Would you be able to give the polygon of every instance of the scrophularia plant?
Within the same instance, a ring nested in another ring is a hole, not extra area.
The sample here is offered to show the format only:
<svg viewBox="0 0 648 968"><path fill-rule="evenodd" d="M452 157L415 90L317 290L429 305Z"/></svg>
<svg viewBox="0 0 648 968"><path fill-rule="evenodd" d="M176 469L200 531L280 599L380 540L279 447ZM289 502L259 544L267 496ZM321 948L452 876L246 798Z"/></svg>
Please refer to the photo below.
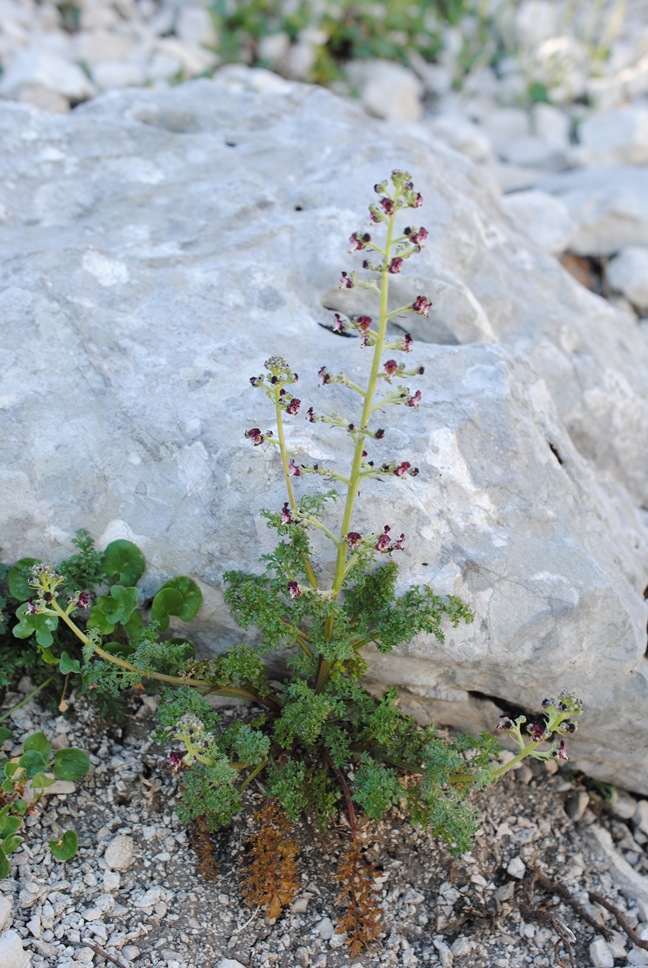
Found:
<svg viewBox="0 0 648 968"><path fill-rule="evenodd" d="M408 172L394 171L390 179L374 186L378 200L369 206L370 226L350 235L351 250L362 258L362 270L341 273L340 286L367 290L377 311L349 319L334 314L332 331L357 337L346 341L351 353L366 354L366 379L360 383L323 365L318 370L321 388L341 385L352 408L343 414L304 404L298 393L298 375L283 357L271 356L249 382L268 399L275 425L267 430L266 410L244 434L252 446L275 451L287 494L282 504L263 513L278 539L274 551L262 557L262 573L231 571L225 575L225 600L242 627L257 629L257 649L241 644L216 659L197 661L182 648L155 635L155 622L134 634L135 649L113 655L102 639L103 622L114 619L132 624L129 589L111 590L115 602L102 600L98 620L89 619L84 633L71 618L86 603L77 591L64 610L46 571L34 574L41 590L30 609L62 619L84 644L84 676L100 689L115 690L146 678L174 686L159 708L160 737L173 744L170 764L180 777L180 817L210 830L228 825L243 805L243 791L252 784L264 793L269 805L256 812L260 830L252 842L244 878L244 898L276 915L298 889L296 852L289 830L306 811L321 828L331 824L341 808L347 813L350 842L339 867L341 916L339 925L354 956L381 933L373 870L363 856L359 813L374 821L396 806L444 841L451 853L467 851L478 823L467 798L473 788L492 782L525 757L566 759L565 736L575 730L582 703L569 693L544 701L541 721L528 724L525 717L503 717L498 727L513 734L519 752L503 766L494 758L500 747L493 736L442 738L432 726L421 727L397 708L397 690L390 687L380 699L373 698L359 681L367 666L361 651L370 643L385 654L423 632L444 640L444 626L473 621L469 607L455 596L439 596L428 586L414 586L397 595L397 557L407 541L396 520L378 521L371 532L359 526L358 505L376 479L418 477L411 455L384 455L389 439L384 426L386 412L398 408L417 411L423 395L409 383L424 375L423 366L407 364L414 343L410 334L390 336L389 321L407 312L427 316L432 302L426 294L416 294L408 305L389 310L389 283L423 247L428 233L415 216L423 201ZM290 445L291 421L322 422L350 438L352 454L347 469L304 461ZM231 695L251 701L251 710L225 728L206 696ZM264 666L263 652L281 650L288 671L280 680ZM326 492L300 492L300 478L317 475L331 486ZM315 555L312 538L321 535Z"/></svg>

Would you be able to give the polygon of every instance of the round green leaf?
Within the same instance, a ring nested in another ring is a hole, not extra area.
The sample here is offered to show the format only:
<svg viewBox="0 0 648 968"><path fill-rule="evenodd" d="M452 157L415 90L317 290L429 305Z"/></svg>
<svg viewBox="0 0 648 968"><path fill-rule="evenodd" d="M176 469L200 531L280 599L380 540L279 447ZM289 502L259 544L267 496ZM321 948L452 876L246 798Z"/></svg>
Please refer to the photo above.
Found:
<svg viewBox="0 0 648 968"><path fill-rule="evenodd" d="M97 603L108 622L114 624L127 622L137 605L138 595L137 589L133 587L126 587L119 585L114 585L110 590L110 594L106 596L100 596ZM95 609L89 618L92 620Z"/></svg>
<svg viewBox="0 0 648 968"><path fill-rule="evenodd" d="M64 675L72 673L81 673L81 666L78 659L70 657L68 653L64 651L61 656L59 662L59 671Z"/></svg>
<svg viewBox="0 0 648 968"><path fill-rule="evenodd" d="M201 590L193 580L182 575L171 579L164 583L154 598L151 609L151 619L157 622L162 632L168 628L168 620L170 615L176 615L183 621L190 621L195 617L201 607L203 598Z"/></svg>
<svg viewBox="0 0 648 968"><path fill-rule="evenodd" d="M36 750L26 750L20 757L17 764L24 770L27 777L31 778L40 772L43 772L47 767L47 758L43 754Z"/></svg>
<svg viewBox="0 0 648 968"><path fill-rule="evenodd" d="M2 746L7 740L12 738L13 734L12 730L5 727L0 727L0 746Z"/></svg>
<svg viewBox="0 0 648 968"><path fill-rule="evenodd" d="M75 748L57 750L54 755L54 762L51 770L58 779L74 781L78 780L86 774L90 768L90 761L88 755L82 750Z"/></svg>
<svg viewBox="0 0 648 968"><path fill-rule="evenodd" d="M33 565L38 564L40 560L33 558L22 558L9 568L7 575L7 583L11 596L19 601L23 602L31 597L34 593L34 588L28 584L28 580L32 577L32 570Z"/></svg>
<svg viewBox="0 0 648 968"><path fill-rule="evenodd" d="M114 623L110 622L102 609L96 604L92 609L86 625L87 629L95 629L102 634L110 634L114 629Z"/></svg>
<svg viewBox="0 0 648 968"><path fill-rule="evenodd" d="M34 750L42 754L45 759L49 758L51 751L51 745L44 733L38 732L26 738L23 743L23 751Z"/></svg>
<svg viewBox="0 0 648 968"><path fill-rule="evenodd" d="M0 840L4 841L4 839L15 834L22 824L21 818L14 816L8 815L0 818Z"/></svg>
<svg viewBox="0 0 648 968"><path fill-rule="evenodd" d="M1 846L0 849L0 880L8 877L10 873L10 865L7 857Z"/></svg>
<svg viewBox="0 0 648 968"><path fill-rule="evenodd" d="M19 847L22 842L23 838L13 835L4 839L2 843L1 848L5 855L9 855Z"/></svg>
<svg viewBox="0 0 648 968"><path fill-rule="evenodd" d="M78 849L78 839L77 835L74 831L68 830L59 838L48 841L53 855L58 861L66 861L72 858L76 853Z"/></svg>
<svg viewBox="0 0 648 968"><path fill-rule="evenodd" d="M102 566L104 572L108 575L116 577L124 585L134 585L142 575L145 569L145 560L143 554L136 545L129 541L121 539L110 543L105 551Z"/></svg>

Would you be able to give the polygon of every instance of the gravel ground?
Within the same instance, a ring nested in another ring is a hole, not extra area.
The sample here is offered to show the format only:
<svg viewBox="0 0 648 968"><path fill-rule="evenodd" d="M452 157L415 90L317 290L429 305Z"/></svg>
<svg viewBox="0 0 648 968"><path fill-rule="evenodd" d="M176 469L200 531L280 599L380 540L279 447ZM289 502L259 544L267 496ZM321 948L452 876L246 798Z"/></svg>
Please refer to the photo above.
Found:
<svg viewBox="0 0 648 968"><path fill-rule="evenodd" d="M213 838L219 871L215 880L198 872L197 856L173 809L177 775L170 772L164 751L151 742L155 697L133 698L124 729L99 721L91 705L77 703L72 718L55 717L32 702L13 714L15 737L41 728L56 746L78 745L90 752L93 770L72 795L49 795L40 814L30 818L28 842L12 855L12 877L0 883L0 927L14 944L14 960L2 961L2 968L21 967L20 938L30 968L68 968L79 965L176 968L223 968L279 966L283 968L365 968L392 965L475 968L565 965L580 968L648 963L648 802L618 791L610 807L582 776L564 768L552 775L542 764L524 765L495 786L476 795L483 826L471 853L454 860L426 834L394 816L388 822L363 828L368 857L379 866L384 936L359 957L349 958L343 937L335 933L336 895L335 870L349 830L341 824L323 834L303 826L299 831L302 888L289 912L272 921L242 905L237 877L249 830L249 814L258 795L251 793L248 813L231 830ZM80 848L76 858L63 865L52 859L45 841L70 826L79 832ZM592 891L618 910L616 915L589 896ZM8 694L6 707L21 697Z"/></svg>

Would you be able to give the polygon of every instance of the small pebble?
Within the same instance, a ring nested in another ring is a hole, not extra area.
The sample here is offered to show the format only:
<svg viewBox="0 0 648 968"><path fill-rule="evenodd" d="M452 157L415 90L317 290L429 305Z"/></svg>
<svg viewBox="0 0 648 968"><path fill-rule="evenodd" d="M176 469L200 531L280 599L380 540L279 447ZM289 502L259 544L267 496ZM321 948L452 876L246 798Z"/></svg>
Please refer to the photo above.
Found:
<svg viewBox="0 0 648 968"><path fill-rule="evenodd" d="M516 856L511 859L506 869L509 875L517 879L522 879L526 871L526 866L520 857Z"/></svg>
<svg viewBox="0 0 648 968"><path fill-rule="evenodd" d="M119 835L110 842L105 851L104 858L107 866L113 870L118 871L124 871L128 869L133 862L135 853L135 846L132 838L124 835Z"/></svg>

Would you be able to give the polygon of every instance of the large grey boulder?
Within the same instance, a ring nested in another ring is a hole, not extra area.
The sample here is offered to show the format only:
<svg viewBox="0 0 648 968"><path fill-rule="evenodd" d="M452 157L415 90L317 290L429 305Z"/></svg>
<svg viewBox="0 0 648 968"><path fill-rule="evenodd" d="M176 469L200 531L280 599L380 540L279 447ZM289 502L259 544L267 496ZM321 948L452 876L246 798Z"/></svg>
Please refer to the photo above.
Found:
<svg viewBox="0 0 648 968"><path fill-rule="evenodd" d="M364 223L372 185L397 167L411 170L425 201L419 218L431 233L427 247L393 282L394 308L425 292L435 301L431 316L395 319L398 329L414 335L413 363L425 365L421 410L391 411L385 442L375 442L376 457L411 459L422 469L419 478L371 485L353 527L380 531L386 522L408 535L401 577L463 596L477 612L475 624L449 631L444 645L421 636L399 656L372 659L370 677L403 685L405 702L422 715L476 728L493 727L498 704L534 708L563 687L579 691L589 711L572 746L579 766L594 775L648 793L648 693L643 592L648 555L646 533L636 507L646 503L647 349L633 320L579 287L556 262L513 228L471 163L424 132L396 130L319 89L284 84L276 93L255 91L257 74L238 72L168 90L107 93L63 118L11 103L0 106L2 238L0 311L4 350L0 403L5 413L0 513L4 559L30 554L55 559L68 552L72 532L84 526L105 542L122 535L139 542L149 560L148 584L178 573L196 577L205 592L205 608L197 628L203 647L217 652L241 637L222 606L222 574L228 567L254 568L272 539L258 511L284 503L276 455L252 449L243 431L272 422L263 396L247 383L273 353L285 355L300 374L300 396L321 411L350 406L341 387L316 387L321 364L359 378L366 359L356 341L337 338L321 326L332 308L349 313L374 309L359 290L338 290L339 270L353 268L346 238ZM345 457L344 439L326 426L294 418L292 440L322 462Z"/></svg>

